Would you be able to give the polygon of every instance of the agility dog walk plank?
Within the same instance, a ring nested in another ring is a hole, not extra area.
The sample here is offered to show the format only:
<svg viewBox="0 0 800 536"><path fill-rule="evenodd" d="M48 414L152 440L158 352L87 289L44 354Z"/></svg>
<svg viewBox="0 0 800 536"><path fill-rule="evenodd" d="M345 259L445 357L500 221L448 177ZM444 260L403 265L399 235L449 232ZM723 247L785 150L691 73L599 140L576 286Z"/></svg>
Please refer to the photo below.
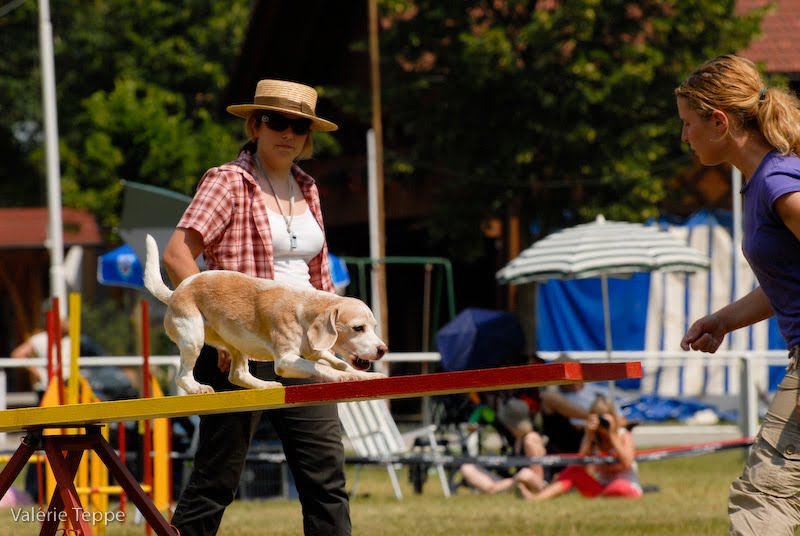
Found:
<svg viewBox="0 0 800 536"><path fill-rule="evenodd" d="M73 482L83 452L90 449L97 454L136 505L151 528L160 536L174 536L179 532L166 521L101 434L99 425L105 423L191 415L274 409L281 407L326 404L357 400L406 398L464 392L510 389L562 384L640 378L643 373L639 362L594 364L570 363L542 364L479 370L394 377L353 382L313 384L265 389L242 390L217 393L18 409L0 411L0 431L27 430L27 435L0 475L0 497L8 490L30 457L38 450L46 450L56 479L56 490L47 509L55 514L43 523L40 535L54 535L58 530L59 520L64 516L68 517L77 533L89 536L92 531ZM44 428L83 428L86 432L70 435L44 435Z"/></svg>
<svg viewBox="0 0 800 536"><path fill-rule="evenodd" d="M0 411L0 432L9 432L37 428L65 428L114 422L133 421L196 415L274 409L281 407L312 405L371 399L396 399L448 394L534 387L550 385L642 378L641 362L605 363L585 363L567 362L403 376L351 382L310 384L264 389L252 389L203 394L78 404L49 407L22 408Z"/></svg>

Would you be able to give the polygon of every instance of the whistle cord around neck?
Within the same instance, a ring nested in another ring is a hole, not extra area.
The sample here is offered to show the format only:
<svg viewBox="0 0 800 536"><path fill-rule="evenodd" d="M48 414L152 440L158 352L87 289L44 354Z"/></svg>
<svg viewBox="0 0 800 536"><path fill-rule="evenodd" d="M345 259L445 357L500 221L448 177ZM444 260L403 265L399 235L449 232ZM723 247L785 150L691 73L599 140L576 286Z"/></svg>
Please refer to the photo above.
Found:
<svg viewBox="0 0 800 536"><path fill-rule="evenodd" d="M289 192L290 196L289 205L289 212L288 217L284 213L279 199L272 183L268 175L264 169L257 154L255 160L256 160L259 170L264 177L276 201L280 214L285 222L290 241L290 249L294 251L297 247L297 239L296 235L291 228L294 216L293 212L294 204L294 180L290 173L289 184Z"/></svg>

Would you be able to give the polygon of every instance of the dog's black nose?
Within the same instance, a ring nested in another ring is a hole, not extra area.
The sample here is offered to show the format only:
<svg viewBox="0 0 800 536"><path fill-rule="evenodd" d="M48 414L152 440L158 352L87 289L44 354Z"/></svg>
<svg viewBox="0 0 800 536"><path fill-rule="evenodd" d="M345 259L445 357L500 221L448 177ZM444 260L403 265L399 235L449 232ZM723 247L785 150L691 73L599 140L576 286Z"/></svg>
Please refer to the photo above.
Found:
<svg viewBox="0 0 800 536"><path fill-rule="evenodd" d="M382 345L377 347L377 353L376 351L377 357L378 359L382 358L388 351L388 347L384 345Z"/></svg>

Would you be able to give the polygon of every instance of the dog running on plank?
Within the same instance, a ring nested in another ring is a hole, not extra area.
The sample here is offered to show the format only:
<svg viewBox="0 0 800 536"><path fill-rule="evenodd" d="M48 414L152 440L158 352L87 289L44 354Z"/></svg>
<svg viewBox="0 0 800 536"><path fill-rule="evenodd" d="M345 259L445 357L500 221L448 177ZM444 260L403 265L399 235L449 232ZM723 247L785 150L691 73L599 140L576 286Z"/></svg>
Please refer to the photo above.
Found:
<svg viewBox="0 0 800 536"><path fill-rule="evenodd" d="M181 367L175 382L189 394L213 392L213 387L197 382L192 371L204 344L226 349L231 355L229 382L247 388L268 388L282 386L279 382L261 380L250 374L247 359L274 361L276 374L288 378L309 378L325 382L373 379L383 377L380 373L367 372L372 361L380 360L388 351L386 344L375 334L376 321L370 308L358 299L340 296L324 291L284 286L274 281L225 270L209 270L188 277L173 291L166 286L161 275L158 247L154 238L147 234L144 286L160 301L168 306L163 323L167 334L180 350Z"/></svg>

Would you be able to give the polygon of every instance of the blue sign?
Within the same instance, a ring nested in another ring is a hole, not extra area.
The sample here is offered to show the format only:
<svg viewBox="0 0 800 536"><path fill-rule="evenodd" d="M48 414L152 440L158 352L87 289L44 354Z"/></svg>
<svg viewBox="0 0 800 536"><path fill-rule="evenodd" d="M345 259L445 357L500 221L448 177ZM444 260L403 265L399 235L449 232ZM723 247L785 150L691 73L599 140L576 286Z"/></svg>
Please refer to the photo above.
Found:
<svg viewBox="0 0 800 536"><path fill-rule="evenodd" d="M97 274L98 281L102 284L112 286L120 286L134 288L143 288L143 267L132 247L127 244L125 244L99 257L98 263Z"/></svg>

